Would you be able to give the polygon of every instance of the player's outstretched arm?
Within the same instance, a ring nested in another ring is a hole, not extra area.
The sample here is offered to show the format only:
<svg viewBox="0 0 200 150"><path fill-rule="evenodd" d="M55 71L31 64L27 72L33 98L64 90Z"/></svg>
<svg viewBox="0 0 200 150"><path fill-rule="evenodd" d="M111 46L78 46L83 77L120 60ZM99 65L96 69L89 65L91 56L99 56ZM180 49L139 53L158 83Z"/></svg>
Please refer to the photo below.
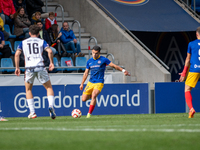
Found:
<svg viewBox="0 0 200 150"><path fill-rule="evenodd" d="M52 71L54 68L53 57L53 53L51 49L49 48L44 49L48 52L48 56L50 61L49 67L49 71Z"/></svg>
<svg viewBox="0 0 200 150"><path fill-rule="evenodd" d="M190 63L191 55L190 53L187 53L187 56L185 62L184 68L182 73L179 73L180 76L179 81L179 82L183 82L185 78L189 68Z"/></svg>
<svg viewBox="0 0 200 150"><path fill-rule="evenodd" d="M109 65L111 67L115 68L115 69L123 72L125 74L123 75L130 76L130 73L126 70L118 66L111 62Z"/></svg>
<svg viewBox="0 0 200 150"><path fill-rule="evenodd" d="M20 58L19 57L21 53L21 50L17 50L15 54L15 69L16 67L15 71L15 75L19 76L20 75L19 62Z"/></svg>
<svg viewBox="0 0 200 150"><path fill-rule="evenodd" d="M89 69L86 69L83 75L82 81L80 87L79 86L80 90L83 90L83 85L87 78L89 73Z"/></svg>

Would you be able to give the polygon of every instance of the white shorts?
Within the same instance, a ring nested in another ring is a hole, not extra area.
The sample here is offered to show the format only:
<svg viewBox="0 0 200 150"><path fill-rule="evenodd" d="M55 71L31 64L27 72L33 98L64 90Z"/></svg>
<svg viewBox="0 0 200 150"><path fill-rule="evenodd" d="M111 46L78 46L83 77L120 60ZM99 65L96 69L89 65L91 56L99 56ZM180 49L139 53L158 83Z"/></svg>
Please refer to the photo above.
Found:
<svg viewBox="0 0 200 150"><path fill-rule="evenodd" d="M46 69L47 68L38 68L34 70L37 70L35 71L31 71L28 69L26 69L24 78L25 82L32 84L33 84L35 77L37 77L37 78L41 84L43 84L50 80L48 73Z"/></svg>

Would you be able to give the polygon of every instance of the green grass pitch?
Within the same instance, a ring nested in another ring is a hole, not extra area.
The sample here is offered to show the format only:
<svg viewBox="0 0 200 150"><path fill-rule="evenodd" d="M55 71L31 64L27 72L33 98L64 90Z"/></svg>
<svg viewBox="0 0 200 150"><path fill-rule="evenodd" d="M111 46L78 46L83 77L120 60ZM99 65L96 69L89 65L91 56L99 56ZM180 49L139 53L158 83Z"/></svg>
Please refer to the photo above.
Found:
<svg viewBox="0 0 200 150"><path fill-rule="evenodd" d="M121 115L103 115L97 116L95 115L88 119L84 116L75 119L70 116L57 117L54 121L49 117L40 117L31 120L23 117L15 118L6 118L10 121L4 122L0 122L0 150L70 150L74 149L79 150L186 150L191 149L193 150L200 149L200 113L196 113L194 118L188 119L188 114L184 113L174 114L143 114Z"/></svg>

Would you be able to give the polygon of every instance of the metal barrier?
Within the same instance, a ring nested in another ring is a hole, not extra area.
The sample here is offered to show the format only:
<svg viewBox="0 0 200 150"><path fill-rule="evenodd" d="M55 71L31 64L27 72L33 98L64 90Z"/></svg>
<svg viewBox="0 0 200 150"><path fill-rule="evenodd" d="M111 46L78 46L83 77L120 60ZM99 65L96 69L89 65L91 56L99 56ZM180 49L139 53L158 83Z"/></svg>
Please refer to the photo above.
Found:
<svg viewBox="0 0 200 150"><path fill-rule="evenodd" d="M73 27L76 22L78 24L79 32L79 42L81 46L81 26L79 21L75 20L74 20L71 26L72 31L73 29Z"/></svg>
<svg viewBox="0 0 200 150"><path fill-rule="evenodd" d="M57 8L60 7L61 8L62 16L62 25L64 22L64 9L62 5L58 4L57 5L55 9L55 14L56 14ZM56 15L55 19L58 17Z"/></svg>
<svg viewBox="0 0 200 150"><path fill-rule="evenodd" d="M187 9L189 9L190 11L193 10L194 12L196 12L196 0L193 0L193 6L194 6L194 9L191 9L191 7L189 2L189 0L186 0L186 4L184 0L178 0L178 1L181 1L181 3L183 3L187 7ZM191 9L191 10L190 9Z"/></svg>
<svg viewBox="0 0 200 150"><path fill-rule="evenodd" d="M200 16L195 12L196 8L196 4L195 0L194 1L194 10L192 9L190 5L188 0L187 0L186 4L183 0L174 0L175 2L179 2L179 3L184 5L185 7L186 8L183 7L184 10L185 8L189 10L192 14L192 15L190 16L195 17L200 20ZM198 20L197 22L199 22Z"/></svg>
<svg viewBox="0 0 200 150"><path fill-rule="evenodd" d="M116 64L115 63L115 59L113 54L109 53L106 55L106 57L107 59L110 55L112 59L112 63ZM115 68L113 68L113 72L115 72ZM107 67L106 70L107 72Z"/></svg>
<svg viewBox="0 0 200 150"><path fill-rule="evenodd" d="M90 37L89 41L88 42L88 48L89 60L90 58L90 43L92 39L94 40L96 47L97 45L97 39L94 37Z"/></svg>
<svg viewBox="0 0 200 150"><path fill-rule="evenodd" d="M196 4L195 0L194 1L194 13L196 10Z"/></svg>
<svg viewBox="0 0 200 150"><path fill-rule="evenodd" d="M54 67L54 69L61 69L63 73L64 68L65 69L76 69L77 73L79 69L84 69L87 67L85 66L72 66L74 67L68 66L64 66L66 67ZM13 70L14 69L15 70L17 68L13 67L0 67L0 72L3 72L1 71L6 69L7 70ZM24 70L27 68L23 67L19 67L19 69L24 69ZM47 69L50 67L45 67ZM22 71L21 70L21 72L22 72Z"/></svg>
<svg viewBox="0 0 200 150"><path fill-rule="evenodd" d="M54 67L54 69L61 69L63 74L63 70L66 69L76 69L77 73L79 69L84 69L87 67L85 66L77 66L69 67L65 66L67 67ZM0 72L2 72L1 70L6 69L11 70L15 69L14 70L17 68L13 67L4 67L2 68L0 67ZM19 69L25 69L25 67L19 67ZM111 67L107 66L106 66L106 71L108 67L109 68ZM47 69L50 67L45 67ZM119 66L122 67L123 69L123 66ZM3 75L5 75L4 73ZM114 70L113 71L114 73ZM0 74L1 76L1 73Z"/></svg>
<svg viewBox="0 0 200 150"><path fill-rule="evenodd" d="M48 12L48 4L47 6L48 0L45 0L45 12Z"/></svg>
<svg viewBox="0 0 200 150"><path fill-rule="evenodd" d="M194 10L195 12L196 8L196 2L197 1L193 0ZM190 0L186 0L187 7L188 6L190 6L189 1ZM185 3L185 1L181 0L181 1Z"/></svg>

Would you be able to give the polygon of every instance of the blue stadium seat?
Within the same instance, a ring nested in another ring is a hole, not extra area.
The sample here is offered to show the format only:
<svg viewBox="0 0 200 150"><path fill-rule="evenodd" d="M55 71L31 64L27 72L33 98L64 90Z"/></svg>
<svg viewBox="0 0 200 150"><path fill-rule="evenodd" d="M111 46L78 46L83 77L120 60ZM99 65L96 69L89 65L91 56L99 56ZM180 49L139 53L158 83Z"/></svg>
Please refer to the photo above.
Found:
<svg viewBox="0 0 200 150"><path fill-rule="evenodd" d="M68 65L64 62L67 61L71 61L72 68L74 66L73 63L73 61L71 57L61 57L61 67L65 67ZM74 68L75 69L71 68L65 68L67 69L63 69L63 72L65 70L70 71L74 71L78 70Z"/></svg>
<svg viewBox="0 0 200 150"><path fill-rule="evenodd" d="M76 62L75 60L77 68L79 66L84 67L82 66L86 67L87 59L86 57L76 57ZM85 68L80 68L79 70L85 71Z"/></svg>
<svg viewBox="0 0 200 150"><path fill-rule="evenodd" d="M9 45L9 46L11 49L12 54L16 54L15 53L12 48L10 41L5 41L5 45Z"/></svg>
<svg viewBox="0 0 200 150"><path fill-rule="evenodd" d="M5 68L10 67L14 67L13 64L13 62L11 58L2 58L1 61L1 71L3 72L7 71L8 72L13 72L16 70L14 69L2 69Z"/></svg>
<svg viewBox="0 0 200 150"><path fill-rule="evenodd" d="M58 61L59 60L55 57L53 57L54 66L56 67L60 67ZM62 71L62 69L56 69L58 68L55 69L49 73L55 73L59 71Z"/></svg>
<svg viewBox="0 0 200 150"><path fill-rule="evenodd" d="M200 12L200 0L195 0L195 4L196 4L195 8L197 12ZM191 0L191 9L194 10L194 0Z"/></svg>
<svg viewBox="0 0 200 150"><path fill-rule="evenodd" d="M9 38L16 38L16 35L11 34L9 25L5 24L4 25L4 30L9 33Z"/></svg>
<svg viewBox="0 0 200 150"><path fill-rule="evenodd" d="M14 44L14 52L16 52L18 45L23 41L15 41Z"/></svg>
<svg viewBox="0 0 200 150"><path fill-rule="evenodd" d="M15 41L14 44L14 54L16 52L18 45L23 41ZM21 69L20 68L21 72L25 72L25 69Z"/></svg>
<svg viewBox="0 0 200 150"><path fill-rule="evenodd" d="M56 67L60 67L58 61L59 60L55 57L53 57L54 65Z"/></svg>

